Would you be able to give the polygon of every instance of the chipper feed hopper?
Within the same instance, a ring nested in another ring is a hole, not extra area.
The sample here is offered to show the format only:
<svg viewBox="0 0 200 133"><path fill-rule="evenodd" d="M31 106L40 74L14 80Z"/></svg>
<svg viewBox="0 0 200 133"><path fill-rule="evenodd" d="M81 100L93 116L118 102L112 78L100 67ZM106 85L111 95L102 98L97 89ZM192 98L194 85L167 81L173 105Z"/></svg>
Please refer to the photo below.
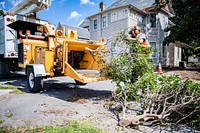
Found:
<svg viewBox="0 0 200 133"><path fill-rule="evenodd" d="M19 20L8 26L16 30L18 34L17 38L19 39L18 50L18 59L20 67L25 68L27 76L28 87L31 92L37 92L43 88L43 84L42 80L45 78L50 77L61 75L65 75L70 77L74 79L77 84L85 84L89 82L93 82L103 80L106 78L100 76L99 70L104 66L104 63L100 60L105 59L105 54L101 51L105 51L105 47L102 37L99 42L89 41L79 41L78 38L77 31L72 30L66 31L68 32L67 37L64 29L55 31L53 26L50 24L46 24L42 25L38 24Z"/></svg>

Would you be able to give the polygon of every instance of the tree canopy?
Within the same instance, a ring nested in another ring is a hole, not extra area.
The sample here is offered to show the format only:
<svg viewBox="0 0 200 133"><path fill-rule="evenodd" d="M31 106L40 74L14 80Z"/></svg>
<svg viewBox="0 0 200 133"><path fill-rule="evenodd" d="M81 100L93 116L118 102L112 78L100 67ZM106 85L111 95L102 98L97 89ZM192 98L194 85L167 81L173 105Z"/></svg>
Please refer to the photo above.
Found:
<svg viewBox="0 0 200 133"><path fill-rule="evenodd" d="M0 16L3 16L4 15L4 11L0 9Z"/></svg>
<svg viewBox="0 0 200 133"><path fill-rule="evenodd" d="M170 35L169 36L165 38L164 43L166 44L172 42L179 41L187 44L192 47L190 47L192 52L191 54L196 54L194 55L200 56L200 15L199 16L200 10L200 1L198 0L172 0L172 8L173 8L175 12L175 16L170 20L176 25L174 25L166 29L166 31L170 31Z"/></svg>

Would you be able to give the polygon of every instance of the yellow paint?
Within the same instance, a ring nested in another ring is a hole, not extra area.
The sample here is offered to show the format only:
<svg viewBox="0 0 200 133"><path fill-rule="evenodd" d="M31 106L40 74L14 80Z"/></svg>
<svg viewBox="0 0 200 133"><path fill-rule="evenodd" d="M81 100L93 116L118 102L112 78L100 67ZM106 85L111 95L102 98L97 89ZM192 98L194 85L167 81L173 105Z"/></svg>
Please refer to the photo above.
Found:
<svg viewBox="0 0 200 133"><path fill-rule="evenodd" d="M68 44L66 42L64 45L64 49L63 54L64 52L63 57L63 68L62 73L65 73L66 63L64 62L68 62Z"/></svg>
<svg viewBox="0 0 200 133"><path fill-rule="evenodd" d="M36 59L35 61L36 55L36 47L46 48L47 46L47 42L45 41L36 40L26 39L22 39L23 46L24 48L24 52L26 52L28 61L28 64L32 64L36 63ZM27 46L27 50L26 48L25 46ZM40 58L42 58L41 56ZM24 66L25 68L25 65Z"/></svg>
<svg viewBox="0 0 200 133"><path fill-rule="evenodd" d="M46 32L50 32L48 37L48 41L42 40L25 39L21 39L21 41L26 49L24 49L24 52L26 52L28 61L27 64L44 64L46 72L49 76L54 76L54 68L61 70L61 72L65 75L75 79L83 83L105 80L107 78L101 77L94 77L87 75L83 74L79 74L68 62L69 58L69 53L74 51L84 53L83 58L81 54L81 59L82 59L78 65L80 66L79 69L88 69L99 70L105 65L97 63L100 59L97 55L97 51L101 51L103 48L105 51L105 47L103 47L103 43L104 39L102 38L101 38L99 43L93 44L88 43L90 42L84 41L78 41L77 31L71 30L68 31L68 35L66 38L65 34L64 29L59 32L61 33L57 33L60 31L56 31L54 35L49 27L46 27ZM22 64L19 64L19 66L24 67L26 66L26 63ZM105 53L103 58L106 56ZM76 60L73 61L76 62Z"/></svg>
<svg viewBox="0 0 200 133"><path fill-rule="evenodd" d="M45 51L45 60L44 65L45 63L45 68L46 72L50 73L51 76L53 74L51 73L53 68L54 58L54 52L50 51Z"/></svg>
<svg viewBox="0 0 200 133"><path fill-rule="evenodd" d="M77 31L75 30L68 30L68 34L67 35L68 39L73 39L77 40L78 38Z"/></svg>
<svg viewBox="0 0 200 133"><path fill-rule="evenodd" d="M73 78L79 81L84 83L84 81L81 75L76 72L68 63L65 63L65 75Z"/></svg>
<svg viewBox="0 0 200 133"><path fill-rule="evenodd" d="M91 53L89 51L85 51L85 52L82 62L80 64L80 68L85 69L83 68L92 69L96 69L97 71L98 67L97 61L94 60L97 60L97 57L93 57ZM96 53L97 52L93 53L96 54Z"/></svg>
<svg viewBox="0 0 200 133"><path fill-rule="evenodd" d="M107 79L106 77L91 77L87 75L87 76L83 74L78 74L68 63L64 63L66 64L65 75L73 78L76 80L77 80L83 83L95 82L104 80L108 80Z"/></svg>

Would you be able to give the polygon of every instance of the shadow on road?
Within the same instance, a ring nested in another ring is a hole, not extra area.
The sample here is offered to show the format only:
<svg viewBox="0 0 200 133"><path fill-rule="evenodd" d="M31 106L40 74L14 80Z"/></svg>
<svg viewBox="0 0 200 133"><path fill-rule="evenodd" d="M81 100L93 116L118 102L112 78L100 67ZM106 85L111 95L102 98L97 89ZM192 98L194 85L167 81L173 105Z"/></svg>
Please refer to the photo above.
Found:
<svg viewBox="0 0 200 133"><path fill-rule="evenodd" d="M111 91L105 90L99 90L87 87L87 85L85 86L79 86L74 83L59 83L54 81L54 83L45 83L45 90L41 93L45 94L49 95L49 96L58 98L64 100L69 100L67 99L71 98L75 96L78 96L85 99L89 99L93 98L97 100L99 100L103 98L109 97L111 95Z"/></svg>
<svg viewBox="0 0 200 133"><path fill-rule="evenodd" d="M55 77L55 78L44 80L44 90L41 91L37 93L43 95L57 98L62 100L67 101L71 98L75 96L78 96L84 99L87 99L100 100L108 97L111 96L111 91L107 89L108 90L101 89L100 90L98 86L102 84L100 83L88 83L91 85L80 86L76 85L72 80L66 80L69 78L64 79L65 82L63 82L62 76L60 80L60 78ZM18 89L26 93L32 93L28 90L27 85L27 80L25 75L20 75L16 76L13 76L9 78L4 79L0 79L0 83L3 82L5 83L3 84L8 84L16 86L20 86L19 87Z"/></svg>

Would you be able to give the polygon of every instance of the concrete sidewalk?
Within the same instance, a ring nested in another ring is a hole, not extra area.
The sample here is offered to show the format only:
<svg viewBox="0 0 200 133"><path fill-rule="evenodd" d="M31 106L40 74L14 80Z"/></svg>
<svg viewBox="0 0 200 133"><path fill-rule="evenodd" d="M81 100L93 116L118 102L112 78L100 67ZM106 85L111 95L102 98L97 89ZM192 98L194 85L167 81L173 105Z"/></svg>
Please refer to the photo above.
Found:
<svg viewBox="0 0 200 133"><path fill-rule="evenodd" d="M7 90L0 90L0 97L8 94L14 91L10 89L5 89Z"/></svg>

